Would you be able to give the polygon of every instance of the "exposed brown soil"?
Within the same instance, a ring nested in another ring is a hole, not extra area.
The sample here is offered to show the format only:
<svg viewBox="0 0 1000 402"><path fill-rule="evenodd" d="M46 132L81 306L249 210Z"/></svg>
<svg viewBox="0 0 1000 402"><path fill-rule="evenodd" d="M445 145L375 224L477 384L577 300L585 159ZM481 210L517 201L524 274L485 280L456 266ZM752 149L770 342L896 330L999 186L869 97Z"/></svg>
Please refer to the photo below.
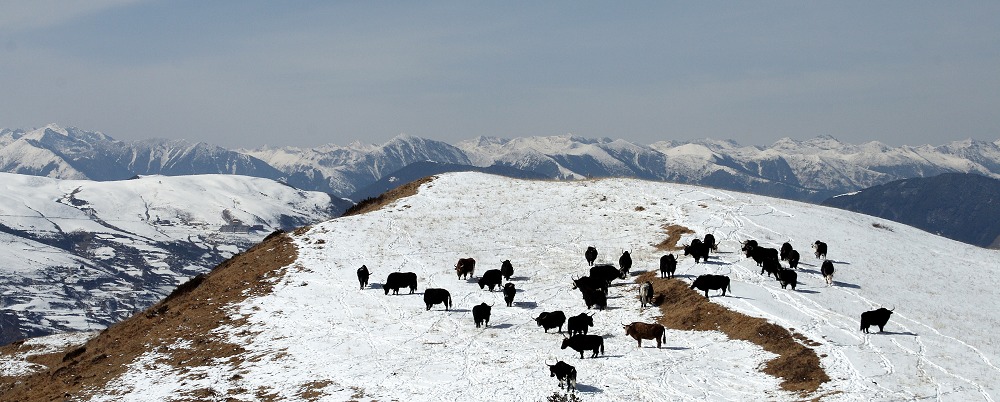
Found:
<svg viewBox="0 0 1000 402"><path fill-rule="evenodd" d="M781 387L785 390L807 394L816 392L821 384L830 380L820 364L819 358L813 350L796 340L808 341L809 345L815 346L819 344L808 340L800 334L795 334L780 326L769 322L764 319L750 316L730 310L705 298L704 293L690 289L688 284L678 279L659 278L655 272L648 272L637 277L636 281L640 283L650 281L653 285L662 314L657 321L669 328L679 330L720 331L733 339L745 340L761 346L764 350L777 354L776 358L767 362L762 371L767 374L782 379Z"/></svg>
<svg viewBox="0 0 1000 402"><path fill-rule="evenodd" d="M211 331L224 325L235 325L240 323L228 317L225 306L241 302L250 296L270 292L271 284L266 279L282 275L284 268L295 260L297 251L289 236L279 232L269 236L258 245L225 261L207 274L203 274L180 286L163 301L136 315L103 331L82 346L57 353L30 357L29 361L46 366L47 370L23 377L0 377L0 401L46 401L85 398L88 391L103 388L108 382L118 378L137 357L148 351L159 351L169 356L164 363L180 368L190 365L208 365L217 359L237 359L245 350L239 345L229 343ZM186 396L192 400L213 399L225 399L226 395L216 395L210 390L194 390ZM167 351L167 347L180 340L191 341L191 348L177 348ZM23 343L13 343L8 348L19 348Z"/></svg>
<svg viewBox="0 0 1000 402"><path fill-rule="evenodd" d="M663 241L655 246L657 250L666 251L671 251L682 250L683 246L678 246L677 243L684 234L693 234L694 231L686 227L678 225L664 225L663 228L667 235L667 238Z"/></svg>

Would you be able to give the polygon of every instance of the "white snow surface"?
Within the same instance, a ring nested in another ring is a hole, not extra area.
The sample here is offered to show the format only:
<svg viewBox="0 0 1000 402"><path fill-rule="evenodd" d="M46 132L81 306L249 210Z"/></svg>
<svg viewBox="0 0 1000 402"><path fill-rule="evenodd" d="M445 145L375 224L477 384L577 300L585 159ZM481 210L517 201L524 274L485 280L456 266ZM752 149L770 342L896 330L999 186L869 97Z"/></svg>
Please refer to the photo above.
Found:
<svg viewBox="0 0 1000 402"><path fill-rule="evenodd" d="M311 384L324 394L321 400L444 401L495 400L540 401L560 390L544 364L564 360L578 369L578 395L584 400L797 400L820 396L825 400L893 400L994 401L1000 394L997 279L995 271L998 252L969 246L889 221L836 209L753 195L682 185L623 179L565 182L523 181L475 173L444 174L420 188L420 192L374 212L327 221L294 238L300 254L285 276L277 279L273 293L251 298L230 313L248 318L246 327L225 328L221 331L250 350L240 364L223 361L182 371L158 362L163 351L146 353L127 374L99 392L95 400L145 400L174 398L184 389L208 388L239 400L255 400L258 389L285 399L294 399ZM821 345L814 348L831 379L815 395L797 395L780 390L780 381L757 370L774 355L749 342L730 340L723 333L668 330L662 350L649 340L640 347L622 331L622 323L653 320L660 312L652 307L641 312L635 283L620 280L610 289L609 310L597 311L590 333L605 336L606 354L594 359L560 347L561 335L536 326L533 318L543 311L563 310L568 317L587 310L569 278L588 273L583 251L592 244L601 252L597 262L616 262L622 250L632 250L633 273L656 269L660 253L652 245L664 240L663 225L679 224L693 229L699 237L712 232L721 245L708 264L681 256L677 274L686 282L703 273L726 274L733 280L731 296L709 292L713 303L790 328ZM787 240L802 253L797 290L784 290L739 253L740 242L748 238L775 249ZM499 292L482 291L474 281L457 280L452 266L463 256L477 259L476 278L509 258L516 270L512 281L519 290L513 307L506 307ZM380 284L393 271L415 271L419 282L417 294L384 295ZM860 313L882 306L895 309L884 333L863 334L858 328ZM829 257L837 268L834 286L826 287L809 245L818 239L829 243ZM428 288L448 288L455 304L449 312L439 304L427 311L420 295ZM476 329L469 310L481 302L493 304L489 328ZM371 287L359 290L354 271L364 263L372 272Z"/></svg>

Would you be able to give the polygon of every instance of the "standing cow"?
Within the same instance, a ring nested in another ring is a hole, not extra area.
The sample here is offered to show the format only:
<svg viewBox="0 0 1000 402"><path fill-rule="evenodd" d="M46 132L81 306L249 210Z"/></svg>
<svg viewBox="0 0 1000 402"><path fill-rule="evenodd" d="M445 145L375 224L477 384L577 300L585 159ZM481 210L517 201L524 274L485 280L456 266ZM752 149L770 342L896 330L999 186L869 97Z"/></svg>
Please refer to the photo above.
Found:
<svg viewBox="0 0 1000 402"><path fill-rule="evenodd" d="M603 337L596 335L575 335L568 338L564 338L562 342L561 349L565 349L569 347L579 352L582 360L584 357L584 351L593 350L592 358L596 358L599 350L602 355L604 354L604 346Z"/></svg>
<svg viewBox="0 0 1000 402"><path fill-rule="evenodd" d="M426 310L430 310L433 304L444 304L446 311L450 309L452 302L450 294L447 290L438 288L429 288L425 290L423 298L426 306Z"/></svg>
<svg viewBox="0 0 1000 402"><path fill-rule="evenodd" d="M797 269L797 266L800 260L800 256L799 252L793 249L789 252L788 259L788 264L790 269Z"/></svg>
<svg viewBox="0 0 1000 402"><path fill-rule="evenodd" d="M641 347L641 341L644 339L655 339L657 344L657 348L661 348L661 339L664 344L665 342L665 329L663 325L659 324L650 324L639 322L634 322L627 325L622 324L626 334L632 337L638 342L638 347Z"/></svg>
<svg viewBox="0 0 1000 402"><path fill-rule="evenodd" d="M884 308L880 308L876 310L864 312L861 315L861 321L860 330L865 333L869 333L869 327L874 325L879 327L879 332L882 332L890 317L894 309L888 310Z"/></svg>
<svg viewBox="0 0 1000 402"><path fill-rule="evenodd" d="M360 285L360 289L363 290L368 284L370 273L368 269L364 264L357 270L357 274Z"/></svg>
<svg viewBox="0 0 1000 402"><path fill-rule="evenodd" d="M821 266L821 273L825 280L828 286L832 286L833 284L834 264L829 260L825 260Z"/></svg>
<svg viewBox="0 0 1000 402"><path fill-rule="evenodd" d="M789 269L779 268L776 274L776 276L782 288L782 289L786 289L786 286L790 285L793 290L795 290L797 282L797 275L796 271Z"/></svg>
<svg viewBox="0 0 1000 402"><path fill-rule="evenodd" d="M705 297L708 298L708 290L722 290L722 296L725 296L727 289L731 292L730 279L728 276L722 275L704 274L696 278L690 287L692 289L697 288L705 292Z"/></svg>
<svg viewBox="0 0 1000 402"><path fill-rule="evenodd" d="M492 269L486 271L481 277L478 282L479 287L483 289L488 286L490 291L493 292L495 287L500 287L502 282L502 272L498 269Z"/></svg>
<svg viewBox="0 0 1000 402"><path fill-rule="evenodd" d="M653 286L650 281L647 281L640 286L639 299L640 297L641 308L645 308L647 304L653 305L652 304L654 293Z"/></svg>
<svg viewBox="0 0 1000 402"><path fill-rule="evenodd" d="M673 254L669 254L661 257L660 260L660 269L661 277L669 278L673 277L676 270L677 265L677 261Z"/></svg>
<svg viewBox="0 0 1000 402"><path fill-rule="evenodd" d="M593 306L597 307L601 310L607 309L607 295L603 292L599 290L595 289L583 289L583 297L586 305L589 310Z"/></svg>
<svg viewBox="0 0 1000 402"><path fill-rule="evenodd" d="M814 250L814 254L817 259L826 258L827 252L827 244L821 241L817 240L812 246Z"/></svg>
<svg viewBox="0 0 1000 402"><path fill-rule="evenodd" d="M392 290L394 295L399 295L399 289L405 287L409 287L411 295L417 290L417 277L415 273L411 272L394 272L389 274L383 286L386 295L388 295L390 290Z"/></svg>
<svg viewBox="0 0 1000 402"><path fill-rule="evenodd" d="M505 280L510 281L514 273L514 269L509 259L502 261L500 271Z"/></svg>
<svg viewBox="0 0 1000 402"><path fill-rule="evenodd" d="M626 273L610 264L599 264L594 266L590 270L590 277L604 282L609 286L613 281L615 279L626 279Z"/></svg>
<svg viewBox="0 0 1000 402"><path fill-rule="evenodd" d="M566 324L570 336L578 334L587 334L589 327L594 327L593 315L589 315L586 313L582 313L576 316L569 317Z"/></svg>
<svg viewBox="0 0 1000 402"><path fill-rule="evenodd" d="M696 263L699 263L701 259L708 261L709 254L708 247L699 239L695 239L688 245L684 246L684 256L692 255L695 259Z"/></svg>
<svg viewBox="0 0 1000 402"><path fill-rule="evenodd" d="M782 268L778 259L772 256L767 258L762 262L760 274L763 275L765 271L769 276L773 276L775 279L779 279L778 276L778 271Z"/></svg>
<svg viewBox="0 0 1000 402"><path fill-rule="evenodd" d="M784 242L786 243L783 243L779 250L780 258L781 261L787 261L789 254L793 249L793 247L788 242Z"/></svg>
<svg viewBox="0 0 1000 402"><path fill-rule="evenodd" d="M481 303L480 305L473 306L472 311L475 323L477 328L484 327L488 327L489 322L491 313L491 306L485 303Z"/></svg>
<svg viewBox="0 0 1000 402"><path fill-rule="evenodd" d="M594 262L598 256L598 252L596 248L592 246L589 246L585 252L585 257L587 261L589 266L593 266Z"/></svg>
<svg viewBox="0 0 1000 402"><path fill-rule="evenodd" d="M709 250L717 252L718 250L718 245L715 238L713 234L706 234L704 238L703 243L708 249Z"/></svg>
<svg viewBox="0 0 1000 402"><path fill-rule="evenodd" d="M462 258L458 260L455 266L455 270L460 280L473 277L476 261L472 258Z"/></svg>
<svg viewBox="0 0 1000 402"><path fill-rule="evenodd" d="M627 275L632 265L632 259L629 251L624 251L619 260L620 271L624 274L622 275Z"/></svg>
<svg viewBox="0 0 1000 402"><path fill-rule="evenodd" d="M516 293L515 285L509 282L505 284L503 289L504 299L508 307L511 307Z"/></svg>
<svg viewBox="0 0 1000 402"><path fill-rule="evenodd" d="M549 329L558 327L558 332L562 333L562 327L566 320L565 314L559 310L551 312L542 312L535 320L537 325L544 328L546 334Z"/></svg>
<svg viewBox="0 0 1000 402"><path fill-rule="evenodd" d="M576 387L576 383L577 371L574 367L562 361L558 361L555 365L548 365L550 369L550 377L556 377L559 381L559 386L561 390L563 387L563 381L565 381L567 391L575 391Z"/></svg>

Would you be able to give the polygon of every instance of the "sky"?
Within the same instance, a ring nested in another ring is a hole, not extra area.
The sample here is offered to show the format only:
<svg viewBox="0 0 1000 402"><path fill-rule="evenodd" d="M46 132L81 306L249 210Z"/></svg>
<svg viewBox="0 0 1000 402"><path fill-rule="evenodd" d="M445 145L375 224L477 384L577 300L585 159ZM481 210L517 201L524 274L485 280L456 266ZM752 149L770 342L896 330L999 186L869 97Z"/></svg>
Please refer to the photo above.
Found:
<svg viewBox="0 0 1000 402"><path fill-rule="evenodd" d="M51 123L105 133L117 139L178 138L230 147L345 145L352 142L381 143L403 133L452 143L481 136L513 137L563 135L619 138L645 145L662 140L732 139L746 145L766 145L785 137L803 140L826 134L851 144L876 140L891 145L939 144L968 138L996 141L1000 133L1000 1L803 2L799 1L611 2L582 1L504 2L262 1L0 0L0 128L34 128Z"/></svg>

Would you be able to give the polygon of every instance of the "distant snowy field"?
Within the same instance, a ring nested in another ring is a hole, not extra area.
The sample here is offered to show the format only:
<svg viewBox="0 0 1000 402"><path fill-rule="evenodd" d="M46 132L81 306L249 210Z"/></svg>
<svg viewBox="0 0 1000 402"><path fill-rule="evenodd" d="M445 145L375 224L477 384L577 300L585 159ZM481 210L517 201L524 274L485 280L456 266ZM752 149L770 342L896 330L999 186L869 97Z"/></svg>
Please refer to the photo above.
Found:
<svg viewBox="0 0 1000 402"><path fill-rule="evenodd" d="M599 262L616 262L622 250L632 250L633 272L656 269L664 225L680 224L696 231L697 238L712 232L722 245L707 265L682 256L677 273L688 281L703 273L727 274L734 280L730 297L710 292L712 301L746 314L766 318L822 344L815 349L831 379L816 395L828 400L995 400L1000 393L999 345L995 331L1000 325L996 251L980 249L877 218L798 202L690 186L624 179L568 182L523 181L473 173L444 174L421 188L419 193L372 213L327 221L296 238L300 256L270 295L252 298L232 312L248 318L248 327L226 329L234 341L247 345L249 355L238 365L223 361L182 374L157 361L158 354L150 351L96 400L151 400L198 388L211 388L223 395L239 387L249 390L241 397L252 401L258 388L293 400L306 389L320 389L326 400L435 401L478 400L544 400L558 389L545 364L563 360L578 368L578 395L585 400L795 400L803 397L779 390L779 380L757 370L772 355L751 343L729 340L722 333L669 330L662 350L647 340L640 349L622 330L621 323L653 320L659 309L639 310L636 286L629 282L611 288L608 311L597 312L591 334L605 335L606 354L581 360L575 350L559 350L561 335L538 328L532 318L544 311L563 310L569 317L587 310L569 278L588 273L583 251L591 244L600 250ZM782 290L775 280L759 275L757 264L739 254L739 243L749 238L775 249L787 240L802 254L798 291ZM516 306L506 308L501 295L456 277L452 267L463 256L477 259L476 278L510 258L515 268ZM420 279L417 294L384 295L380 285L392 271L415 271ZM858 330L860 313L882 306L896 309L883 334L864 335ZM837 270L834 287L825 287L809 245L816 240L826 241ZM421 295L427 287L448 288L456 305L448 313L439 304L426 312ZM476 329L469 309L482 302L495 304L489 328ZM354 271L364 263L372 272L372 287L359 291Z"/></svg>

